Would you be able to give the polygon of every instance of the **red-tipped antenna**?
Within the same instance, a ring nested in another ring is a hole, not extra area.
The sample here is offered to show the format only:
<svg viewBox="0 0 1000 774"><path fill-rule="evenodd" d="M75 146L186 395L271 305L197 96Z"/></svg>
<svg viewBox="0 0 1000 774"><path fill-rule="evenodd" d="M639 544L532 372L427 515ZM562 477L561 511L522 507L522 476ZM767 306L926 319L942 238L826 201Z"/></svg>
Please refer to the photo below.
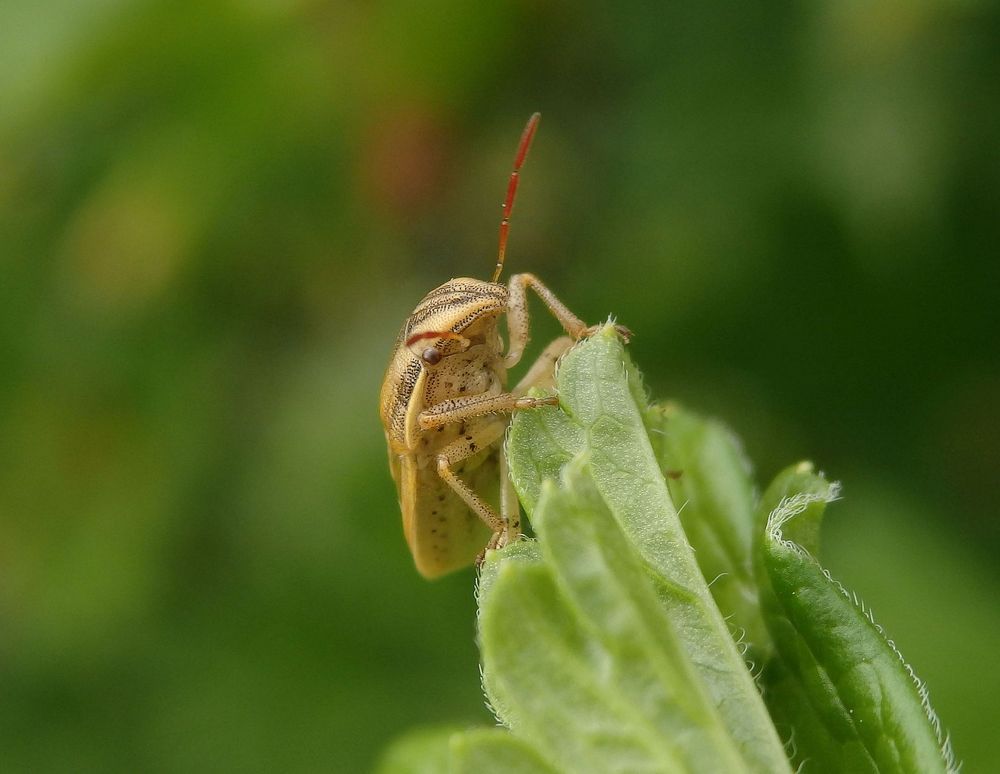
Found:
<svg viewBox="0 0 1000 774"><path fill-rule="evenodd" d="M509 230L509 224L519 180L519 173L529 149L540 119L540 113L536 112L529 119L522 133L503 205L503 215L499 232L499 246L497 263L491 282L496 283L502 273Z"/></svg>

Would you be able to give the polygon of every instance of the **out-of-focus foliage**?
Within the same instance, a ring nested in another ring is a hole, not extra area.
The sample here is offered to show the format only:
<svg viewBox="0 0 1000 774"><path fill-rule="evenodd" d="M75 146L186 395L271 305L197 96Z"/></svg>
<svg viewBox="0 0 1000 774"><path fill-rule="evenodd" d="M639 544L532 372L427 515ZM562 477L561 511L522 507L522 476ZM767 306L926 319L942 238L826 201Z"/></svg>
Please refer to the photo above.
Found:
<svg viewBox="0 0 1000 774"><path fill-rule="evenodd" d="M777 4L360 3L265 0L8 0L0 5L0 717L0 757L7 771L364 770L387 740L417 723L481 723L488 718L476 686L471 571L431 585L417 578L406 552L374 407L383 367L400 322L424 292L452 276L486 276L493 262L499 203L519 130L533 109L544 118L524 175L508 255L511 269L538 272L575 311L594 322L613 312L638 333L633 346L654 393L724 417L744 438L766 481L786 459L807 456L850 485L828 532L825 563L866 598L929 685L971 771L997 760L991 720L1000 677L982 668L997 645L1000 427L998 324L1000 14L993 3L943 0ZM537 340L556 329L537 313Z"/></svg>

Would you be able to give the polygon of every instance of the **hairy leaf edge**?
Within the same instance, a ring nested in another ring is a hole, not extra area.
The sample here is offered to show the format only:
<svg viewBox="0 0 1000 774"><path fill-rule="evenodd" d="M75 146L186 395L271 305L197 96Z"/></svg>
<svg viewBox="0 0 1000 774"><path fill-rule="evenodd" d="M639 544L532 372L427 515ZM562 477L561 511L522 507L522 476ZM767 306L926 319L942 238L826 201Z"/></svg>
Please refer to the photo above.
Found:
<svg viewBox="0 0 1000 774"><path fill-rule="evenodd" d="M803 513L810 504L823 501L829 503L840 499L841 482L831 482L828 492L824 494L801 492L790 497L784 497L767 519L766 536L807 559L819 565L822 574L843 597L864 616L896 657L911 680L920 699L921 707L934 732L948 774L960 774L962 763L956 761L949 733L945 732L938 716L931 704L927 683L920 678L892 639L886 635L883 627L876 622L872 609L856 593L849 590L824 567L802 546L783 537L782 528L791 520Z"/></svg>

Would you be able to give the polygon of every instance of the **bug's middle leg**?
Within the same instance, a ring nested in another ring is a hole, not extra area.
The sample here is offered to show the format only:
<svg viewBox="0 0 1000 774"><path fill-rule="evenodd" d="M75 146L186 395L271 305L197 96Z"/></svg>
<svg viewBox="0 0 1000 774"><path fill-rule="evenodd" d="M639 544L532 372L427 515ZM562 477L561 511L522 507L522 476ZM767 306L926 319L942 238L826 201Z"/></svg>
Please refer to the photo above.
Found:
<svg viewBox="0 0 1000 774"><path fill-rule="evenodd" d="M445 400L421 412L418 418L420 430L429 430L444 425L490 414L504 414L545 405L558 405L558 399L554 396L536 398L510 393L502 393L495 395L481 395Z"/></svg>
<svg viewBox="0 0 1000 774"><path fill-rule="evenodd" d="M493 395L483 395L467 396L444 401L422 411L417 419L421 430L429 430L447 424L489 414L506 413L548 405L559 405L556 396L536 397L527 397L523 394L533 387L543 387L550 388L554 386L554 373L556 361L574 344L573 339L565 336L554 340L546 347L519 382L512 392Z"/></svg>

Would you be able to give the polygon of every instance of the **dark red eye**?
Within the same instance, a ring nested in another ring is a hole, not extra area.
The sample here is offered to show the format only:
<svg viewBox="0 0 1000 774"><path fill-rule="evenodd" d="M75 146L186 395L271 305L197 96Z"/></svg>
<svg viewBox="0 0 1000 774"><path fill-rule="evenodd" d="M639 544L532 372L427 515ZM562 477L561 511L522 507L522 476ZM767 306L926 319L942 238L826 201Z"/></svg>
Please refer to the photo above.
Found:
<svg viewBox="0 0 1000 774"><path fill-rule="evenodd" d="M428 365L435 365L440 361L442 356L438 350L434 348L427 348L421 353L421 357Z"/></svg>

